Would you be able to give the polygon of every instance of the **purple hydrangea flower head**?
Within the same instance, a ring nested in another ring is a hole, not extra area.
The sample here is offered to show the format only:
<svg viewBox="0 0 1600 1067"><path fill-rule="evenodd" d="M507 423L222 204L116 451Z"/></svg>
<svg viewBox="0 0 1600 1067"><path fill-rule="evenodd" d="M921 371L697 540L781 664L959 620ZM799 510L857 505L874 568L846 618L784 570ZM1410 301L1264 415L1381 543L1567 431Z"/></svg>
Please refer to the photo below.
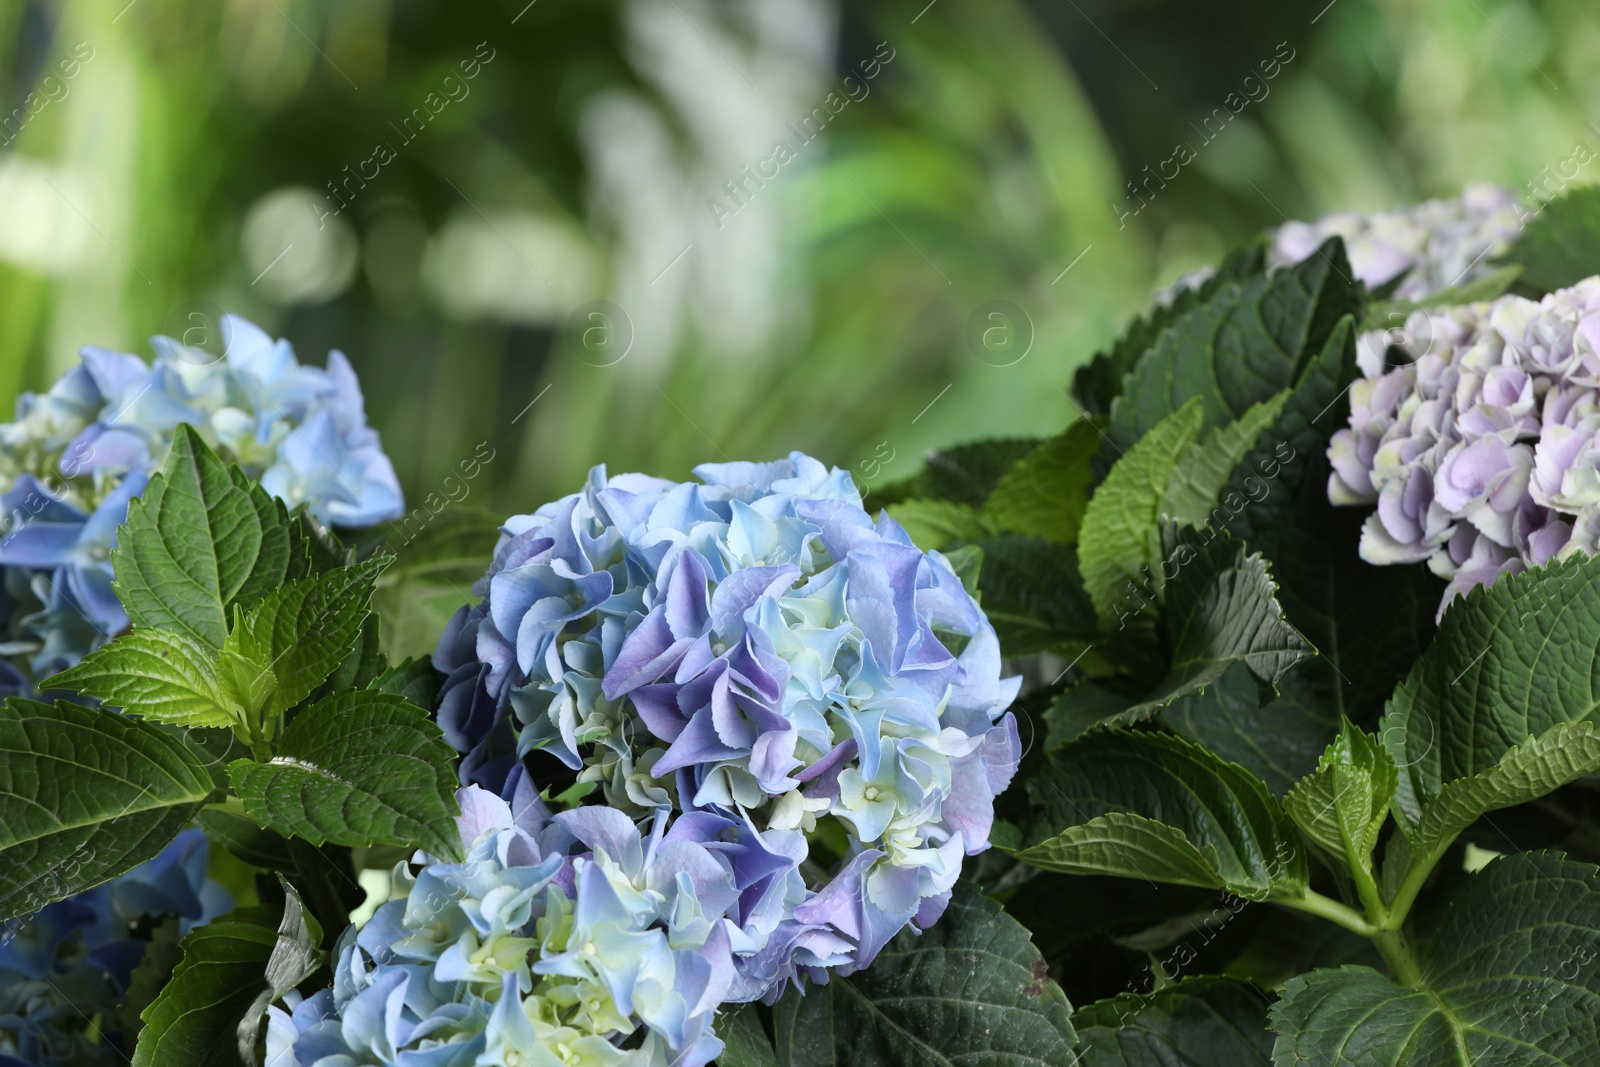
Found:
<svg viewBox="0 0 1600 1067"><path fill-rule="evenodd" d="M0 679L0 693L26 691L31 681L61 671L126 627L127 619L111 588L111 552L131 499L141 494L150 474L165 460L179 424L190 423L212 445L292 507L303 503L322 522L350 527L374 525L404 512L398 481L374 431L367 426L360 388L344 355L331 352L326 369L300 365L287 341L274 339L243 319L226 315L221 323L226 352L220 356L165 336L152 339L157 358L149 364L133 355L86 347L81 361L43 394L25 394L18 400L15 420L0 426L0 562L8 595L0 599L0 654L12 658Z"/></svg>
<svg viewBox="0 0 1600 1067"><path fill-rule="evenodd" d="M1535 301L1512 295L1486 302L1416 311L1429 322L1387 350L1385 367L1372 369L1350 389L1350 425L1336 432L1329 446L1329 497L1335 503L1376 505L1362 532L1361 555L1379 564L1423 561L1449 583L1440 611L1457 595L1477 585L1578 552L1594 553L1600 530L1600 312L1600 279L1589 279Z"/></svg>
<svg viewBox="0 0 1600 1067"><path fill-rule="evenodd" d="M643 827L664 818L668 838L693 841L727 861L738 893L725 916L734 971L730 999L773 998L800 976L864 967L895 931L937 919L966 856L987 848L995 795L1008 785L1021 753L1010 705L1020 680L1002 679L996 633L944 557L917 549L893 519L869 517L848 474L796 452L784 461L702 465L695 483L594 471L583 491L507 521L477 605L462 610L440 641L434 664L447 674L438 716L448 738L463 753L462 779L501 792L522 770L568 805L589 796ZM844 841L842 854L819 843Z"/></svg>

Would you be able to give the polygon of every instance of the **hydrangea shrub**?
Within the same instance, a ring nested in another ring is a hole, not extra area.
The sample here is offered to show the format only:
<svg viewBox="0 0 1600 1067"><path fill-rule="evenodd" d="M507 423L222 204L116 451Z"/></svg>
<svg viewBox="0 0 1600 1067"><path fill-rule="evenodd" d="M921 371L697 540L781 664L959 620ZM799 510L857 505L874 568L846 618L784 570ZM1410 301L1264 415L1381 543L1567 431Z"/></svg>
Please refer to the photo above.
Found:
<svg viewBox="0 0 1600 1067"><path fill-rule="evenodd" d="M180 422L116 538L115 587L131 627L49 682L78 701L0 707L0 907L34 934L0 953L3 1058L42 1064L39 1034L86 1063L126 1050L134 1067L188 1061L294 1067L1039 1063L1049 1067L1278 1064L1588 1064L1600 1056L1600 869L1589 783L1600 770L1592 655L1600 640L1600 569L1591 534L1596 338L1600 202L1587 192L1531 212L1491 189L1458 200L1285 228L1169 293L1071 383L1085 417L1047 439L974 442L933 454L915 477L874 489L870 513L848 473L806 456L700 466L691 482L596 469L576 494L493 524L478 550L483 575L428 657L388 663L372 592L442 565L425 546L350 552L219 434ZM186 865L182 907L143 893L194 822L254 880L255 903L217 917ZM140 915L162 916L164 942L122 986L103 946L153 940ZM32 975L86 972L100 984L50 999ZM92 916L98 899L127 899L116 932ZM205 598L179 595L181 575L201 575Z"/></svg>

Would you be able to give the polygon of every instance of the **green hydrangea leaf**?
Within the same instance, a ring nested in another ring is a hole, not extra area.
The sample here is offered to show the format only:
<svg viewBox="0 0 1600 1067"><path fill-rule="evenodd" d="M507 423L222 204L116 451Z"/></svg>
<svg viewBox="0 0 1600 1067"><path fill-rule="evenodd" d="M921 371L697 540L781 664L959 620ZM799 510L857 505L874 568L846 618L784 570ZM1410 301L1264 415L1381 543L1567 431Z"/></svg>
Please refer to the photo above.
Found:
<svg viewBox="0 0 1600 1067"><path fill-rule="evenodd" d="M437 695L438 685L438 676L430 657L413 657L386 670L369 684L366 688L403 697L407 702L417 707L432 708Z"/></svg>
<svg viewBox="0 0 1600 1067"><path fill-rule="evenodd" d="M990 521L977 509L969 505L934 499L911 499L891 505L887 509L891 517L901 524L916 545L925 550L938 550L953 544L978 540L999 532L997 524Z"/></svg>
<svg viewBox="0 0 1600 1067"><path fill-rule="evenodd" d="M182 938L181 921L177 916L169 916L154 927L139 962L130 979L126 995L119 1012L125 1046L135 1045L143 1025L141 1015L154 1001L170 981L173 971L183 956L180 944Z"/></svg>
<svg viewBox="0 0 1600 1067"><path fill-rule="evenodd" d="M23 914L108 880L155 856L188 824L215 789L205 765L176 732L105 709L92 709L64 702L52 706L13 698L0 707L0 920Z"/></svg>
<svg viewBox="0 0 1600 1067"><path fill-rule="evenodd" d="M276 683L265 698L264 713L270 717L279 715L301 702L329 677L353 651L361 637L378 576L390 560L387 556L284 584L242 615L239 624L228 636L223 650L271 672Z"/></svg>
<svg viewBox="0 0 1600 1067"><path fill-rule="evenodd" d="M930 452L925 456L923 468L916 474L900 481L869 489L866 504L870 512L897 502L914 499L943 500L980 508L1008 470L1014 465L1037 449L1041 442L1036 438L1009 438L977 441Z"/></svg>
<svg viewBox="0 0 1600 1067"><path fill-rule="evenodd" d="M1161 708L1156 720L1167 729L1248 770L1263 781L1274 795L1281 796L1315 767L1330 738L1340 729L1338 717L1324 709L1331 703L1319 689L1319 678L1309 671L1317 662L1316 658L1297 665L1278 681L1278 695L1263 696L1263 686L1243 663L1233 664L1203 691L1183 695Z"/></svg>
<svg viewBox="0 0 1600 1067"><path fill-rule="evenodd" d="M294 870L294 859L284 838L271 830L264 830L253 820L243 815L217 808L208 808L200 813L199 822L210 840L245 862L268 871Z"/></svg>
<svg viewBox="0 0 1600 1067"><path fill-rule="evenodd" d="M1307 867L1296 829L1261 780L1182 739L1161 733L1098 729L1052 753L1026 787L1030 798L1044 813L1047 839L1019 853L1019 859L1032 865L1068 873L1102 873L1221 888L1251 900L1300 896L1306 885Z"/></svg>
<svg viewBox="0 0 1600 1067"><path fill-rule="evenodd" d="M724 1050L717 1058L718 1067L779 1067L778 1058L771 1039L764 1030L755 1003L745 1003L726 1008L718 1014L714 1022L716 1034L724 1043Z"/></svg>
<svg viewBox="0 0 1600 1067"><path fill-rule="evenodd" d="M1364 309L1365 288L1351 271L1341 240L1333 237L1314 254L1294 267L1220 286L1212 296L1175 320L1137 364L1111 410L1110 436L1117 449L1124 451L1192 398L1200 401L1204 428L1221 426L1239 419L1252 405L1266 401L1296 381L1311 358L1319 352L1341 318L1352 315L1359 321Z"/></svg>
<svg viewBox="0 0 1600 1067"><path fill-rule="evenodd" d="M369 611L361 623L354 646L318 689L316 695L321 696L348 689L369 688L388 671L387 659L381 651L380 619L377 614ZM425 702L419 706L428 706Z"/></svg>
<svg viewBox="0 0 1600 1067"><path fill-rule="evenodd" d="M1374 330L1403 330L1411 314L1418 309L1453 306L1494 300L1510 291L1523 277L1523 268L1517 264L1493 270L1460 286L1453 286L1434 291L1419 300L1375 299L1369 304L1361 328L1363 332ZM1379 295L1375 290L1372 295L1376 299ZM1397 276L1396 284L1404 277Z"/></svg>
<svg viewBox="0 0 1600 1067"><path fill-rule="evenodd" d="M116 592L134 626L176 631L214 649L222 646L234 606L249 607L284 582L293 562L289 518L284 506L215 455L188 424L178 426L172 449L163 469L152 476L143 496L132 501L113 556Z"/></svg>
<svg viewBox="0 0 1600 1067"><path fill-rule="evenodd" d="M1471 776L1446 783L1435 797L1425 803L1415 825L1401 821L1411 852L1430 864L1455 838L1487 812L1533 801L1572 781L1600 770L1600 731L1591 721L1573 724L1561 724L1509 750L1497 765Z"/></svg>
<svg viewBox="0 0 1600 1067"><path fill-rule="evenodd" d="M292 580L352 566L356 563L355 553L341 542L336 534L312 515L307 505L302 504L291 513L291 537L298 565L291 568L286 577Z"/></svg>
<svg viewBox="0 0 1600 1067"><path fill-rule="evenodd" d="M983 557L977 578L981 603L1006 656L1022 656L1050 650L1075 655L1086 645L1094 641L1097 633L1094 609L1081 585L1077 556L1071 547L1024 535L1000 535L975 542Z"/></svg>
<svg viewBox="0 0 1600 1067"><path fill-rule="evenodd" d="M1507 262L1522 266L1528 283L1546 291L1568 287L1600 272L1600 189L1592 185L1581 185L1546 203L1524 230L1505 258Z"/></svg>
<svg viewBox="0 0 1600 1067"><path fill-rule="evenodd" d="M1120 396L1128 375L1142 356L1153 346L1163 331L1200 303L1207 301L1224 285L1230 282L1240 282L1266 272L1265 244L1258 243L1229 254L1213 276L1199 286L1178 290L1169 303L1154 305L1147 313L1134 319L1108 352L1098 354L1075 373L1072 388L1077 403L1089 414L1109 414L1113 401Z"/></svg>
<svg viewBox="0 0 1600 1067"><path fill-rule="evenodd" d="M1181 830L1133 813L1111 812L1067 828L1047 840L1018 852L1019 860L1043 870L1076 875L1109 875L1128 878L1143 878L1164 883L1219 890L1225 886L1214 851L1204 851L1193 844Z"/></svg>
<svg viewBox="0 0 1600 1067"><path fill-rule="evenodd" d="M311 914L321 920L325 931L337 935L343 931L351 911L366 898L366 891L360 886L351 863L351 849L332 844L315 847L304 841L288 839L273 830L261 828L251 817L211 806L203 811L198 820L212 841L246 863L266 871L281 872L289 876L302 893L304 903Z"/></svg>
<svg viewBox="0 0 1600 1067"><path fill-rule="evenodd" d="M300 711L290 723L270 761L236 760L228 768L234 789L247 811L264 827L320 845L327 841L351 846L381 844L422 847L437 856L457 858L462 854L456 827L454 754L426 712L393 695L364 690L332 695Z"/></svg>
<svg viewBox="0 0 1600 1067"><path fill-rule="evenodd" d="M1459 286L1451 286L1429 293L1418 302L1421 307L1444 307L1493 300L1509 292L1522 279L1524 271L1519 265L1514 264L1495 269Z"/></svg>
<svg viewBox="0 0 1600 1067"><path fill-rule="evenodd" d="M1027 930L993 901L961 883L941 921L920 935L902 931L865 971L810 987L803 997L791 989L773 1008L776 1047L773 1062L782 1067L819 1067L825 1065L876 1064L886 1067L935 1067L995 1063L1024 1063L1055 1067L1074 1066L1071 1007L1064 993L1049 977L1047 964L1032 944ZM759 1058L739 1062L752 1066L769 1061Z"/></svg>
<svg viewBox="0 0 1600 1067"><path fill-rule="evenodd" d="M983 503L982 516L1001 531L1035 536L1063 544L1075 544L1085 513L1093 474L1091 460L1100 453L1102 430L1093 420L1081 419L1047 440L1009 469Z"/></svg>
<svg viewBox="0 0 1600 1067"><path fill-rule="evenodd" d="M1299 783L1284 797L1283 807L1306 836L1340 864L1348 863L1352 855L1370 875L1370 856L1377 843L1379 832L1387 820L1390 803L1398 786L1398 772L1390 756L1377 740L1346 721L1338 738L1327 749L1314 772Z"/></svg>
<svg viewBox="0 0 1600 1067"><path fill-rule="evenodd" d="M237 1067L237 1035L240 1022L250 1009L264 983L264 971L278 941L276 909L241 909L190 932L182 941L183 956L167 985L143 1013L143 1026L132 1060L132 1067L167 1067L176 1063L189 1067Z"/></svg>
<svg viewBox="0 0 1600 1067"><path fill-rule="evenodd" d="M264 985L238 1022L236 1043L239 1059L248 1067L259 1067L261 1060L257 1053L261 1022L269 1005L310 977L323 964L324 956L319 946L324 934L317 921L305 908L297 891L280 873L277 880L286 896L275 942L264 969Z"/></svg>
<svg viewBox="0 0 1600 1067"><path fill-rule="evenodd" d="M248 753L248 744L236 730L213 727L184 727L179 734L183 744L195 760L207 770L219 795L228 792L227 762Z"/></svg>
<svg viewBox="0 0 1600 1067"><path fill-rule="evenodd" d="M1240 562L1241 545L1224 536L1199 544L1200 533L1167 528L1163 566L1150 572L1157 580L1170 571L1180 579L1172 585L1130 593L1119 610L1125 619L1160 615L1160 629L1172 657L1129 672L1136 678L1161 677L1154 691L1132 698L1087 681L1062 692L1047 711L1047 751L1097 725L1129 724L1157 717L1171 730L1247 768L1279 796L1313 768L1337 727L1338 718L1326 712L1317 678L1306 671L1314 661L1304 641L1283 618L1259 558L1244 558L1245 576L1229 573ZM1240 595L1253 584L1262 595ZM1184 538L1186 547L1178 552L1176 538ZM1157 596L1167 599L1164 608L1155 606ZM1126 657L1125 644L1114 650Z"/></svg>
<svg viewBox="0 0 1600 1067"><path fill-rule="evenodd" d="M242 711L227 685L218 675L217 650L179 631L136 629L101 647L45 684L46 689L72 689L144 718L187 726L231 727L239 722Z"/></svg>
<svg viewBox="0 0 1600 1067"><path fill-rule="evenodd" d="M1129 582L1147 583L1147 570L1157 562L1161 546L1160 513L1168 481L1182 454L1198 439L1205 415L1197 398L1170 415L1117 461L1089 501L1079 534L1078 557L1084 585L1103 629L1116 630L1124 585Z"/></svg>
<svg viewBox="0 0 1600 1067"><path fill-rule="evenodd" d="M1125 722L1146 716L1179 698L1205 690L1235 664L1242 664L1264 685L1274 685L1292 668L1315 652L1284 617L1267 564L1258 554L1246 554L1245 546L1224 533L1203 541L1196 532L1167 525L1163 528L1161 574L1172 573L1165 585L1160 627L1171 656L1169 671L1151 694L1123 714Z"/></svg>
<svg viewBox="0 0 1600 1067"><path fill-rule="evenodd" d="M1422 807L1439 795L1445 784L1496 768L1512 748L1561 724L1593 721L1600 706L1600 674L1590 669L1600 617L1600 557L1578 556L1470 590L1447 609L1437 635L1392 697L1379 734L1403 773L1397 803L1410 824L1420 820Z"/></svg>
<svg viewBox="0 0 1600 1067"><path fill-rule="evenodd" d="M1047 727L1045 751L1051 751L1081 736L1093 727L1109 722L1126 710L1132 701L1127 697L1088 679L1081 679L1058 694L1044 713Z"/></svg>
<svg viewBox="0 0 1600 1067"><path fill-rule="evenodd" d="M1449 893L1436 924L1420 946L1422 989L1405 988L1366 966L1313 971L1290 980L1271 1014L1277 1063L1329 1067L1357 1062L1416 1067L1534 1067L1587 1067L1600 1047L1600 1015L1594 1011L1600 988L1600 871L1555 855L1538 853L1501 856Z"/></svg>
<svg viewBox="0 0 1600 1067"><path fill-rule="evenodd" d="M278 678L268 666L232 648L224 647L219 655L220 677L228 697L245 710L245 721L249 723L259 720L259 712L268 705L278 686Z"/></svg>
<svg viewBox="0 0 1600 1067"><path fill-rule="evenodd" d="M1149 995L1126 993L1081 1007L1072 1018L1080 1039L1077 1053L1084 1067L1229 1067L1271 1066L1274 1036L1267 1030L1268 1004L1263 995L1246 982L1230 978L1199 976L1182 979Z"/></svg>
<svg viewBox="0 0 1600 1067"><path fill-rule="evenodd" d="M1239 462L1254 448L1262 433L1275 424L1291 393L1286 390L1274 397L1253 406L1237 421L1210 430L1183 453L1169 476L1161 508L1162 513L1181 525L1201 527L1209 521L1222 493Z"/></svg>
<svg viewBox="0 0 1600 1067"><path fill-rule="evenodd" d="M1327 446L1332 432L1348 423L1347 388L1359 376L1352 321L1341 322L1296 385L1278 419L1236 467L1222 495L1225 528L1267 559L1278 587L1277 596L1289 621L1320 653L1296 671L1300 704L1315 713L1313 722L1301 722L1296 728L1327 724L1317 751L1333 740L1342 717L1369 724L1428 644L1443 583L1421 567L1374 567L1359 557L1360 530L1367 512L1329 504Z"/></svg>

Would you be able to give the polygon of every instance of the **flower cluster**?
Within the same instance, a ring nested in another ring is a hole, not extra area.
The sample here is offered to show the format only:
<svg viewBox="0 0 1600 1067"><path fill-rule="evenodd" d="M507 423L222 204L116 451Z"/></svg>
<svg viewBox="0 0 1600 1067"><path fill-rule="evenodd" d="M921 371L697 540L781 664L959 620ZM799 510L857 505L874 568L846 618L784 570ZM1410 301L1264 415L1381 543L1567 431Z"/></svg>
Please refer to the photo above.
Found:
<svg viewBox="0 0 1600 1067"><path fill-rule="evenodd" d="M1600 282L1592 278L1536 302L1512 295L1481 303L1414 312L1404 340L1390 354L1403 364L1357 381L1350 391L1350 426L1336 433L1330 445L1330 499L1341 504L1377 504L1365 525L1360 548L1363 559L1382 565L1426 560L1436 573L1451 580L1444 601L1476 585L1578 552L1594 553L1600 531Z"/></svg>
<svg viewBox="0 0 1600 1067"><path fill-rule="evenodd" d="M364 926L347 930L339 943L332 987L303 1000L290 994L290 1012L271 1008L266 1052L269 1067L352 1067L359 1065L439 1064L508 1067L702 1067L722 1051L710 1022L733 982L729 916L740 898L734 882L743 851L711 825L681 820L668 831L664 812L653 819L648 836L616 809L592 806L553 815L518 773L511 804L472 785L459 791L461 837L469 852L463 863L426 862L415 875L405 862L395 868L393 895Z"/></svg>
<svg viewBox="0 0 1600 1067"><path fill-rule="evenodd" d="M583 491L506 522L491 570L477 588L483 602L460 612L440 641L434 664L447 675L437 716L448 740L463 754L462 779L505 794L525 768L563 805L594 798L644 826L665 818L667 836L686 835L730 858L737 898L725 916L733 969L726 1000L772 998L803 974L825 981L827 968L864 968L895 933L911 923L924 928L941 914L964 857L987 848L995 795L1011 781L1021 751L1009 706L1020 680L1002 680L996 634L945 558L919 550L892 518L870 519L848 474L797 453L782 462L702 465L695 484L593 470Z"/></svg>
<svg viewBox="0 0 1600 1067"><path fill-rule="evenodd" d="M199 829L182 832L161 854L113 880L5 924L0 942L0 1067L60 1067L126 1063L131 1050L123 1047L119 1009L155 926L168 918L178 918L181 934L230 910L233 902L224 888L206 878L208 841Z"/></svg>
<svg viewBox="0 0 1600 1067"><path fill-rule="evenodd" d="M224 317L225 358L163 336L152 339L157 358L151 365L132 355L87 347L80 362L43 394L24 394L18 401L15 421L0 426L0 657L0 692L16 692L70 665L128 625L113 589L110 554L131 500L142 492L151 472L164 461L178 425L185 422L291 507L304 503L319 520L343 526L365 526L398 516L403 509L397 478L366 418L357 378L342 353L330 352L327 369L299 365L287 341L275 340L242 318Z"/></svg>
<svg viewBox="0 0 1600 1067"><path fill-rule="evenodd" d="M1403 275L1394 293L1396 298L1416 300L1445 288L1463 285L1493 269L1490 261L1510 248L1529 214L1514 190L1483 183L1468 184L1459 198L1432 200L1396 210L1368 214L1334 213L1311 223L1289 221L1272 232L1268 253L1269 267L1278 268L1305 260L1333 235L1343 238L1354 274L1370 288L1377 288Z"/></svg>

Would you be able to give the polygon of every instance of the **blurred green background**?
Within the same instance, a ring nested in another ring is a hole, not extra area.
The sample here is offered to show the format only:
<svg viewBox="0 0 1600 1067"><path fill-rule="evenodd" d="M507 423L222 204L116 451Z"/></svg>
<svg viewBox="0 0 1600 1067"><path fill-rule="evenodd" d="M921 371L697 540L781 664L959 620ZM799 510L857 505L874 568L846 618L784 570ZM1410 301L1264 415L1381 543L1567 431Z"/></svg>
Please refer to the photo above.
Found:
<svg viewBox="0 0 1600 1067"><path fill-rule="evenodd" d="M1194 4L1167 0L946 0L838 5L822 0L484 0L471 4L363 0L8 0L0 5L0 402L50 382L90 343L146 354L149 334L182 332L220 307L259 321L317 364L333 346L349 354L412 505L486 445L495 456L469 490L471 503L508 513L574 489L591 463L681 477L696 462L808 451L874 482L911 474L926 448L978 437L1051 431L1075 416L1063 385L1162 286L1281 220L1452 194L1474 178L1525 188L1600 134L1600 18L1577 0L1355 0ZM1155 178L1180 141L1198 150L1171 181Z"/></svg>

